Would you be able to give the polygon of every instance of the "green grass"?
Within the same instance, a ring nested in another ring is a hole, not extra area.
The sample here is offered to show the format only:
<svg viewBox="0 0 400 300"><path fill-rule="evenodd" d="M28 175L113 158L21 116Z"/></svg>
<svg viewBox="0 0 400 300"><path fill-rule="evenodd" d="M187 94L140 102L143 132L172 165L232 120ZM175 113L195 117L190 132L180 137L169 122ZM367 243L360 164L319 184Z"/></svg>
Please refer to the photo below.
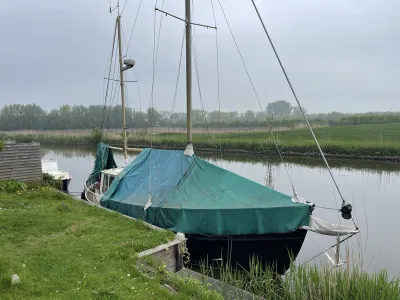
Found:
<svg viewBox="0 0 400 300"><path fill-rule="evenodd" d="M331 156L354 158L393 157L400 157L400 123L388 123L386 124L377 124L334 126L316 128L315 133L324 152ZM247 133L225 133L220 135L216 133L208 134L193 134L194 149L201 150L209 150L218 151L221 143L222 151L241 152L255 152L273 155L278 153L272 138L268 132L251 132ZM316 145L308 129L296 129L274 132L274 137L278 142L280 151L287 155L319 155ZM155 134L151 136L147 134L129 135L128 144L132 147L149 147L151 142L153 147L168 148L184 148L186 144L186 135L177 133ZM43 133L26 135L19 133L10 133L6 136L26 141L35 140L47 144L84 144L93 143L93 139L88 136L76 135L58 135ZM103 137L105 141L115 145L122 145L122 136L114 134Z"/></svg>
<svg viewBox="0 0 400 300"><path fill-rule="evenodd" d="M175 239L172 232L151 230L142 221L133 221L113 212L109 212L96 207L86 205L46 186L31 187L13 182L0 183L0 299L175 299L216 299L217 295L198 285L191 284L190 288L183 284L178 288L178 294L174 295L160 285L162 280L160 276L149 278L143 275L137 268L137 253ZM21 283L12 286L10 276L15 273L20 277Z"/></svg>
<svg viewBox="0 0 400 300"><path fill-rule="evenodd" d="M334 268L330 265L326 265L322 268L315 265L309 265L297 266L293 263L288 271L284 276L280 277L275 276L271 269L263 269L260 263L255 259L252 258L249 271L245 271L231 268L228 264L221 265L218 271L218 276L223 283L231 285L267 299L292 300L307 300L311 299L322 300L375 299L396 300L400 299L400 283L399 278L389 279L385 270L372 274L362 271L361 268L345 266L340 268ZM215 276L215 271L203 263L202 268L202 274L209 276Z"/></svg>
<svg viewBox="0 0 400 300"><path fill-rule="evenodd" d="M326 127L316 128L314 131L324 151L329 154L350 155L367 155L376 156L391 155L395 156L400 155L400 123L382 124ZM226 150L230 149L245 150L274 154L276 153L276 148L270 134L266 132L253 132L249 133L227 133L220 136L217 134L210 135L204 134L195 134L193 138L194 143L198 148L207 147L218 149L221 140L222 148ZM317 148L310 132L307 128L274 132L274 136L283 152L290 153L304 153L317 152ZM186 136L182 134L160 134L153 137L153 143L162 144L173 147L185 145Z"/></svg>

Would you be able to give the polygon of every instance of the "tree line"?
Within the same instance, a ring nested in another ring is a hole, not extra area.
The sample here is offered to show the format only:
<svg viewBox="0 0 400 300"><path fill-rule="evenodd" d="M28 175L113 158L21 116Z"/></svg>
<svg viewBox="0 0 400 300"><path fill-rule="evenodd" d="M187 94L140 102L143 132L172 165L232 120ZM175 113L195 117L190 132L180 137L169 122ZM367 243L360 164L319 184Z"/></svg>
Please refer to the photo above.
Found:
<svg viewBox="0 0 400 300"><path fill-rule="evenodd" d="M88 106L78 105L62 105L57 109L47 111L35 104L24 105L20 104L11 104L3 107L0 111L0 131L19 130L49 130L111 128L122 128L122 111L120 105L112 106L92 105ZM266 126L268 121L275 127L293 127L304 122L300 109L296 107L292 107L288 101L277 101L269 104L264 112L248 110L241 113L235 111L225 112L213 111L209 112L196 109L192 111L193 127L251 127ZM126 123L128 128L143 128L157 126L186 127L186 113L178 112L173 113L150 108L146 112L136 111L131 108L126 108ZM337 112L325 113L307 114L308 118L315 124L329 124L334 125L400 122L400 112L388 112L384 113L374 112L362 114L349 114Z"/></svg>

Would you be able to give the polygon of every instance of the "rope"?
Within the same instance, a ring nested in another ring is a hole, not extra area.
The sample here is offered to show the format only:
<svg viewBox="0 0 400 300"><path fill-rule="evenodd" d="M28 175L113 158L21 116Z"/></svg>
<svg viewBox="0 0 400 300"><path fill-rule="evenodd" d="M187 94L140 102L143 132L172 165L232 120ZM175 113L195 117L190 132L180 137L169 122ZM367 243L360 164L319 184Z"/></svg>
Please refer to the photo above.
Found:
<svg viewBox="0 0 400 300"><path fill-rule="evenodd" d="M110 78L111 72L114 53L115 45L115 40L117 28L117 23L115 23L114 33L113 38L112 47L110 57L110 64L109 69L108 78ZM104 97L104 102L102 118L101 125L101 131L103 128L105 115L107 100L109 88L109 85L110 79L107 80L107 84L106 91Z"/></svg>
<svg viewBox="0 0 400 300"><path fill-rule="evenodd" d="M151 90L150 107L151 112L150 117L151 118L150 125L151 125L150 132L150 148L152 148L152 139L153 127L154 107L154 91L155 75L157 60L159 44L163 15L161 15L159 28L158 32L157 47L156 44L156 20L157 12L158 11L154 10L153 43L153 67L152 86ZM151 198L151 194L150 192L151 188L152 160L152 156L150 153L149 178L149 202ZM156 0L155 7L157 7L157 5L158 1ZM162 7L164 7L164 0L163 1Z"/></svg>
<svg viewBox="0 0 400 300"><path fill-rule="evenodd" d="M251 85L254 93L261 108L262 106L259 97L256 91L255 87L251 78L249 72L245 63L243 57L241 53L235 37L232 30L227 18L225 12L221 3L220 0L218 0L220 6L227 24L237 49L243 65L245 69L247 75Z"/></svg>
<svg viewBox="0 0 400 300"><path fill-rule="evenodd" d="M337 208L332 208L328 207L320 206L314 204L315 207L328 210L332 210L339 211L339 209Z"/></svg>
<svg viewBox="0 0 400 300"><path fill-rule="evenodd" d="M259 98L246 65L244 61L243 57L241 53L235 37L232 30L221 3L220 0L218 0L220 6L227 24L235 44L245 70L257 100L260 107L261 111L265 111L262 107L261 102ZM288 171L287 166L284 161L283 157L276 140L275 137L272 132L272 125L267 118L267 123L269 126L269 132L282 162L284 166L287 175L289 179L292 186L293 191L295 191L294 185L291 177Z"/></svg>
<svg viewBox="0 0 400 300"><path fill-rule="evenodd" d="M151 89L150 108L150 119L151 117L150 123L149 121L151 128L150 137L151 149L152 147L152 138L154 110L154 94L155 74L157 62L159 45L161 29L163 17L163 15L161 15L160 19L160 23L158 31L157 46L156 43L156 17L157 13L155 9L154 16L154 21L153 42L153 64L152 85ZM164 7L164 0L163 1L162 8ZM155 8L157 5L157 0L156 1Z"/></svg>
<svg viewBox="0 0 400 300"><path fill-rule="evenodd" d="M128 52L132 58L131 52L129 51L129 47L133 34L140 9L142 1L142 0L139 3L138 9L136 15L134 23L130 34L128 43L126 43L126 39L125 34L122 27L122 32L124 43L126 44L126 48L124 57L128 57ZM142 112L142 108L140 92L138 77L136 73L136 69L134 67L133 69L133 73L134 71L137 87L137 94L139 105L139 112ZM127 85L125 85L126 96L127 108L128 106L128 95L127 97L128 92ZM130 127L131 128L133 127L132 123L133 119L129 119Z"/></svg>
<svg viewBox="0 0 400 300"><path fill-rule="evenodd" d="M346 203L343 196L333 175L329 165L321 148L318 141L306 116L300 103L292 85L285 70L281 61L268 32L259 12L254 0L251 0L255 9L259 19L263 27L267 37L274 52L280 66L283 72L294 97L305 120L307 124L308 128L309 128L316 143L320 153L326 165L332 179L342 200L342 205L343 207Z"/></svg>
<svg viewBox="0 0 400 300"><path fill-rule="evenodd" d="M140 94L139 86L139 82L137 82L137 89L138 97L139 107L139 111L142 111L141 99ZM135 77L137 81L138 77L134 68L133 69L135 76Z"/></svg>
<svg viewBox="0 0 400 300"><path fill-rule="evenodd" d="M111 90L111 95L110 104L107 117L107 124L106 128L108 128L110 118L111 110L115 100L115 96L116 98L119 83L118 83L115 81L113 81L113 84ZM114 58L115 62L114 63L113 78L115 78L117 62L117 53L115 50L115 54Z"/></svg>
<svg viewBox="0 0 400 300"><path fill-rule="evenodd" d="M121 28L122 36L123 44L127 44L126 41L126 39L124 31L122 25L122 21L121 23ZM122 55L122 58L126 57L126 53L123 57Z"/></svg>
<svg viewBox="0 0 400 300"><path fill-rule="evenodd" d="M120 15L122 15L127 4L128 0L126 0Z"/></svg>
<svg viewBox="0 0 400 300"><path fill-rule="evenodd" d="M216 28L216 35L215 39L216 49L216 55L217 75L217 96L218 100L219 120L219 134L220 154L221 164L222 162L222 138L221 111L220 90L220 82L219 61L219 57L218 36L218 31ZM217 24L215 14L215 8L214 10L213 0L211 0L211 4L213 15L214 21L214 25L217 29Z"/></svg>
<svg viewBox="0 0 400 300"><path fill-rule="evenodd" d="M137 12L135 18L134 22L130 35L129 40L127 44L126 53L125 55L127 55L129 47L132 37L136 24L137 20L141 5L142 1L143 0L140 0Z"/></svg>
<svg viewBox="0 0 400 300"><path fill-rule="evenodd" d="M132 111L129 106L129 100L127 84L125 86L124 84L125 96L125 108L131 112L129 114L130 118L128 119L126 119L129 124L129 128L127 125L127 129L130 129L134 127L132 124ZM126 76L126 80L128 81L128 74L130 73L128 73L124 76ZM129 135L130 131L127 130L127 136Z"/></svg>
<svg viewBox="0 0 400 300"><path fill-rule="evenodd" d="M129 108L128 91L128 85L126 84L124 85L125 99L125 107L128 108ZM126 43L126 39L125 34L121 23L122 38L125 45ZM127 121L129 121L129 125L131 125L126 129L132 128L132 120L131 118ZM126 73L126 79L124 80L128 81L129 73ZM126 6L127 1L126 0L125 4ZM129 136L129 131L127 133ZM123 10L121 13L122 14ZM125 6L123 7L125 8ZM128 48L127 49L128 51ZM126 58L126 55L125 56Z"/></svg>
<svg viewBox="0 0 400 300"><path fill-rule="evenodd" d="M209 129L205 111L204 106L201 89L200 84L199 74L198 69L197 50L195 40L196 40L195 27L194 25L193 30L193 38L191 42L192 42L193 48L193 54L195 65L194 63L195 67L197 82L199 92L200 102L202 107L203 117L205 122L207 133L209 137L210 142L211 141L211 137ZM194 22L194 1L192 0L192 18Z"/></svg>
<svg viewBox="0 0 400 300"><path fill-rule="evenodd" d="M185 38L185 26L183 29L183 33L181 46L180 57L178 66L178 70L175 88L173 102L172 108L170 113L169 117L171 117L175 109L176 102L177 98L177 93L179 84L180 72L183 54L183 49ZM169 135L170 124L169 122L168 125L168 133ZM164 147L165 149L165 144Z"/></svg>
<svg viewBox="0 0 400 300"><path fill-rule="evenodd" d="M142 1L142 0L139 3L138 10L136 14L135 20L129 37L128 43L126 43L127 47L126 45L126 49L124 57L127 57L128 55L128 51L132 58L132 56L129 50L129 47L133 34L136 24L138 18L138 14L139 14ZM142 111L141 99L140 95L140 91L139 86L138 77L136 73L136 69L134 67L133 69L132 68L133 72L134 72L137 86L137 91L139 106L139 111ZM125 42L126 42L125 35L123 29L122 30L123 38Z"/></svg>
<svg viewBox="0 0 400 300"><path fill-rule="evenodd" d="M349 239L355 235L356 234L358 233L353 233L347 237L339 242L340 243L337 243L321 252L310 259L306 261L299 265L301 266L313 260L323 254L327 251L335 247L339 244L340 244L345 241Z"/></svg>

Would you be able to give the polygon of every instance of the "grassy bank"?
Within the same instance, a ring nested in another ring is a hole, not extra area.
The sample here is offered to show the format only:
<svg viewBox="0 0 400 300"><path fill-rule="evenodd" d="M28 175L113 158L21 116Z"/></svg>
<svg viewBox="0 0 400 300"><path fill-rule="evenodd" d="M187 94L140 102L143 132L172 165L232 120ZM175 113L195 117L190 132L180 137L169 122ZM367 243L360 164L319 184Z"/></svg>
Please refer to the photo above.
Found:
<svg viewBox="0 0 400 300"><path fill-rule="evenodd" d="M336 126L316 128L315 133L323 149L327 156L340 158L400 160L400 123L390 123L388 124L379 124ZM249 133L193 134L193 141L196 149L204 151L219 151L221 145L222 151L239 153L243 152L258 153L273 155L279 154L268 132L253 132ZM317 148L308 129L297 129L275 132L274 135L279 144L281 152L288 156L319 156ZM147 134L133 135L128 136L128 143L130 147L148 147L151 143L154 147L183 149L186 144L186 135L177 133L163 133L151 135ZM93 136L56 135L38 132L34 134L12 133L4 134L6 138L14 138L21 141L39 141L45 144L57 144L74 145L93 144L98 140ZM109 134L103 138L108 143L118 146L122 145L122 136L117 134Z"/></svg>
<svg viewBox="0 0 400 300"><path fill-rule="evenodd" d="M128 219L116 213L112 213L83 203L42 184L26 185L12 182L0 182L0 299L176 299L218 299L218 295L204 288L199 282L179 280L174 280L178 294L173 294L161 285L163 279L162 274L151 278L144 276L137 268L136 253L156 246L174 239L173 233L165 231L153 231L141 222ZM11 284L11 274L17 274L21 280L19 284Z"/></svg>

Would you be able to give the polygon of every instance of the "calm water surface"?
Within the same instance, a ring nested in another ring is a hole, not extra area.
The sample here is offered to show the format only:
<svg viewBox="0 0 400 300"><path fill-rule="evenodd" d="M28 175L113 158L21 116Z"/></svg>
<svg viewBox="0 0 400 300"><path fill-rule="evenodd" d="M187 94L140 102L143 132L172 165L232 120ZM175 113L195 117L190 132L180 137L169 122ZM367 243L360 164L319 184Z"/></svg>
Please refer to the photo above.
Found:
<svg viewBox="0 0 400 300"><path fill-rule="evenodd" d="M355 253L356 257L362 256L358 261L369 271L375 271L386 268L390 277L400 275L400 236L398 232L400 225L400 164L376 162L344 161L335 160L330 162L333 173L344 196L353 206L354 215L361 232L350 240L342 244L341 251L342 260L346 259L346 252ZM320 206L332 208L339 207L341 200L326 169L319 159L289 159L286 163L287 170L297 191L303 198ZM197 154L209 161L231 171L262 184L272 183L274 189L292 196L292 187L284 165L274 157L247 155L239 155L233 156L223 155L223 159L218 158L218 154ZM42 147L42 158L58 160L59 168L70 172L73 178L70 184L70 191L80 193L83 189L83 184L93 167L95 152L79 148L50 148ZM304 262L335 243L335 238L324 236L309 232L298 257L298 262ZM313 214L324 220L336 223L351 224L351 221L342 219L335 210L316 208ZM117 164L123 166L123 154L115 150L114 154ZM327 261L326 256L320 256L316 262L322 263ZM129 156L130 161L136 156Z"/></svg>

